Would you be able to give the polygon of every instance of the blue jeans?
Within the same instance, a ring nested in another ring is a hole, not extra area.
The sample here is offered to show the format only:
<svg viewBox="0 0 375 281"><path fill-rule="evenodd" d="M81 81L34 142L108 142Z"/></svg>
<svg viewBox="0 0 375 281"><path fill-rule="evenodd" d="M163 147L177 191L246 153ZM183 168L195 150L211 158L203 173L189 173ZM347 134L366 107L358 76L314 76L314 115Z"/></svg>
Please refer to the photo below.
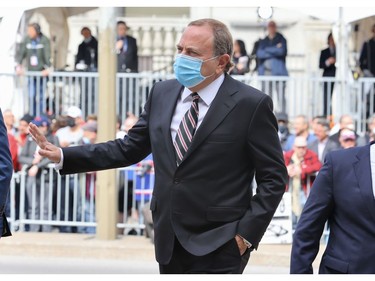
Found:
<svg viewBox="0 0 375 281"><path fill-rule="evenodd" d="M57 218L58 220L65 221L65 217L67 217L67 221L74 221L74 216L76 216L76 221L81 221L81 195L78 183L75 183L73 174L68 176L62 176L61 181L61 202L60 217ZM60 226L59 228L62 233L77 233L77 226L67 226ZM74 206L74 193L77 197L75 199L77 204L78 205ZM69 182L68 187L66 191L66 180L70 181ZM65 212L67 208L67 213Z"/></svg>
<svg viewBox="0 0 375 281"><path fill-rule="evenodd" d="M95 201L91 201L91 203L89 198L87 198L85 202L85 210L84 212L85 222L94 222L96 221L95 210ZM78 232L82 233L95 234L96 232L96 227L88 226L84 226L86 227L80 227L78 231Z"/></svg>
<svg viewBox="0 0 375 281"><path fill-rule="evenodd" d="M29 104L29 113L34 116L38 116L45 112L46 107L44 94L45 90L44 87L46 86L47 78L41 77L34 77L34 76L28 78L28 82Z"/></svg>

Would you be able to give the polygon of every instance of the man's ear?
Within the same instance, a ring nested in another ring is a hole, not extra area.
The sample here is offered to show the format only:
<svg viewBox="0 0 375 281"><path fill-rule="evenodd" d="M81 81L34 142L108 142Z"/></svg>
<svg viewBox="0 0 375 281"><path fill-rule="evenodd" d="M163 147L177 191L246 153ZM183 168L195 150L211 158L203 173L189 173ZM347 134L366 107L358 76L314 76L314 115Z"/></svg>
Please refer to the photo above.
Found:
<svg viewBox="0 0 375 281"><path fill-rule="evenodd" d="M230 57L228 54L224 54L219 57L219 63L217 67L220 72L224 71L227 65L230 61L231 58Z"/></svg>

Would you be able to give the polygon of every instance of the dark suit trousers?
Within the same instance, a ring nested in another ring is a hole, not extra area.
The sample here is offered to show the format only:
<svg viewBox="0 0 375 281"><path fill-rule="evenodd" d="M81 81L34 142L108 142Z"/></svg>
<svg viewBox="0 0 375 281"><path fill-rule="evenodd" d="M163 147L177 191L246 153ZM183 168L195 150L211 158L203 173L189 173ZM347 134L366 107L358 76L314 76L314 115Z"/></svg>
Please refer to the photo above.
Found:
<svg viewBox="0 0 375 281"><path fill-rule="evenodd" d="M173 253L170 263L166 265L159 265L159 269L161 274L215 274L242 274L248 262L251 251L248 249L241 257L235 238L232 239L222 246L213 252L203 256L196 256L191 254L182 247L177 238L175 238L175 241Z"/></svg>

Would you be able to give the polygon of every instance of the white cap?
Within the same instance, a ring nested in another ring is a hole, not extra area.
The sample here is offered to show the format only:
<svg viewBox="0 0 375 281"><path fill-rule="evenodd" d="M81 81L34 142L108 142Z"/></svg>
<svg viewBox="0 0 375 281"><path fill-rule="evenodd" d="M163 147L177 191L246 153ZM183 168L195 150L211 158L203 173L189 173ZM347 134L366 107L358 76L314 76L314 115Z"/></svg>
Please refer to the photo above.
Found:
<svg viewBox="0 0 375 281"><path fill-rule="evenodd" d="M307 142L305 137L301 136L297 136L295 139L294 144L294 146L299 147L305 147L307 146Z"/></svg>
<svg viewBox="0 0 375 281"><path fill-rule="evenodd" d="M82 116L82 112L81 109L75 106L72 106L68 108L67 112L67 116L74 118L80 117Z"/></svg>
<svg viewBox="0 0 375 281"><path fill-rule="evenodd" d="M352 139L350 140L355 140L356 138L355 132L349 129L342 129L340 133L340 138L343 140Z"/></svg>

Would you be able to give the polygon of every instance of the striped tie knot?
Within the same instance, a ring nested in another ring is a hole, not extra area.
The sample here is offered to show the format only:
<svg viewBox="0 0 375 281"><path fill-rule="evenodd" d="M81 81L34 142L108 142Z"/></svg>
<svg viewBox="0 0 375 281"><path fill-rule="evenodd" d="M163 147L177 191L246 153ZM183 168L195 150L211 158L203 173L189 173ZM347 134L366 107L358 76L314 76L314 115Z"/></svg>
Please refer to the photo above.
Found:
<svg viewBox="0 0 375 281"><path fill-rule="evenodd" d="M178 165L182 162L183 158L188 150L188 149L192 142L196 129L198 121L199 111L198 103L200 96L195 92L191 94L193 100L191 106L184 116L179 126L174 143L176 154L176 160Z"/></svg>
<svg viewBox="0 0 375 281"><path fill-rule="evenodd" d="M192 98L193 98L193 102L198 102L198 101L200 97L198 94L198 93L195 92L191 94Z"/></svg>

